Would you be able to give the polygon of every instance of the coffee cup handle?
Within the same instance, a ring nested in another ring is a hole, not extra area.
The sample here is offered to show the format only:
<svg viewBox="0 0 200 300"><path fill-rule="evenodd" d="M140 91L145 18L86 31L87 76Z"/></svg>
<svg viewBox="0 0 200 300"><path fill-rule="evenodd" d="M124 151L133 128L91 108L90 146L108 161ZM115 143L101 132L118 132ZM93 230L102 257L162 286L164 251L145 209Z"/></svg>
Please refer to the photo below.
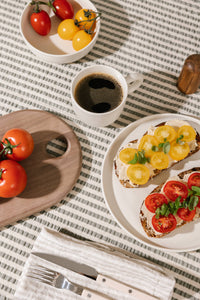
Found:
<svg viewBox="0 0 200 300"><path fill-rule="evenodd" d="M144 79L142 74L138 73L132 73L128 74L125 78L128 86L128 94L132 93L134 91L139 88L140 85L142 84L143 80Z"/></svg>

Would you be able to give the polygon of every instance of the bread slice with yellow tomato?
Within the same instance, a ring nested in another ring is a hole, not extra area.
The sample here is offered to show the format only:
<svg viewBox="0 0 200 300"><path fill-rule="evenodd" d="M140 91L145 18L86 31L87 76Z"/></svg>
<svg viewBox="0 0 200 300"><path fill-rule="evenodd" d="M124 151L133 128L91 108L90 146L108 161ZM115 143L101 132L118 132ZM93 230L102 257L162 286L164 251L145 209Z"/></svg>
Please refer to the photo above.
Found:
<svg viewBox="0 0 200 300"><path fill-rule="evenodd" d="M115 172L121 184L127 188L132 188L139 187L149 182L149 180L161 173L162 171L171 167L177 163L199 151L200 147L200 135L189 123L183 120L174 120L176 119L161 123L156 126L151 126L143 136L139 139L133 140L126 145L120 148L114 160L114 164Z"/></svg>

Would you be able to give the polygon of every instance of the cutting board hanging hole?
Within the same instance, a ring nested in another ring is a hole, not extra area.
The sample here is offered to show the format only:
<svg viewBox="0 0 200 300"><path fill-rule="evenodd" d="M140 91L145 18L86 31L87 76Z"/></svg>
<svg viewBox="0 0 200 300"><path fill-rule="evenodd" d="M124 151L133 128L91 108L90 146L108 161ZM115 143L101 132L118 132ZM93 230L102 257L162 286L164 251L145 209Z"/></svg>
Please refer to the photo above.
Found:
<svg viewBox="0 0 200 300"><path fill-rule="evenodd" d="M51 155L53 157L58 157L63 155L66 151L68 147L68 145L67 140L63 137L58 137L60 138L53 139L47 143L46 149L47 153Z"/></svg>

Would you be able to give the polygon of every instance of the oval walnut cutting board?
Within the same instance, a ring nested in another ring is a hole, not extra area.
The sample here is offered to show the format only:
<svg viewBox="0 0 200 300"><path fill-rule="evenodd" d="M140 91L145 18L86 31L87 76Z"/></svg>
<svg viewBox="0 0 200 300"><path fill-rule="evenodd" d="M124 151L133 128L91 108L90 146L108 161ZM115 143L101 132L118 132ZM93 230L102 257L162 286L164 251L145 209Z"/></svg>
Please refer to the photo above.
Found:
<svg viewBox="0 0 200 300"><path fill-rule="evenodd" d="M81 149L79 142L75 134L69 125L61 119L50 113L38 110L22 110L0 117L0 140L6 131L12 128L22 128L31 133L34 141L34 150L30 157L20 163L26 170L28 180L25 190L17 197L7 199L3 198L0 198L0 227L7 225L45 209L48 208L62 200L74 186L80 174L82 160ZM63 155L56 158L47 153L46 148L48 142L57 138L62 138L66 141L67 149Z"/></svg>

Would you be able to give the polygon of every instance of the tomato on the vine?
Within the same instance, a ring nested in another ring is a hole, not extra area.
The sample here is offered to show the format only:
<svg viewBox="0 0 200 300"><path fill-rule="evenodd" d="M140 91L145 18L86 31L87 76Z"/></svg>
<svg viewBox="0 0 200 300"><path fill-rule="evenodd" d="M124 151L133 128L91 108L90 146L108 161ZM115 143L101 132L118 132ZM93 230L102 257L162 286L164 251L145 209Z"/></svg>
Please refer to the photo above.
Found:
<svg viewBox="0 0 200 300"><path fill-rule="evenodd" d="M63 20L59 25L57 30L59 37L65 40L72 40L75 34L80 30L78 26L76 26L74 20L72 19L65 19L67 20Z"/></svg>
<svg viewBox="0 0 200 300"><path fill-rule="evenodd" d="M30 133L27 131L23 129L19 128L14 128L9 130L5 133L3 137L2 142L4 149L4 155L8 158L16 161L20 161L25 159L30 156L33 151L34 147L34 142L32 137Z"/></svg>
<svg viewBox="0 0 200 300"><path fill-rule="evenodd" d="M53 0L55 1L50 0L49 2L50 4L49 6L55 9L53 9L53 10L56 16L60 18L62 20L68 19L72 19L74 15L74 10L72 4L66 0Z"/></svg>
<svg viewBox="0 0 200 300"><path fill-rule="evenodd" d="M95 28L96 20L97 16L96 13L91 10L87 9L81 9L76 13L75 18L75 20L78 25L81 28L79 29L94 30Z"/></svg>
<svg viewBox="0 0 200 300"><path fill-rule="evenodd" d="M43 36L47 35L49 33L51 29L51 21L49 16L47 12L43 10L39 10L39 8L36 8L36 11L31 14L30 21L33 29L39 34Z"/></svg>
<svg viewBox="0 0 200 300"><path fill-rule="evenodd" d="M84 30L79 30L74 36L72 40L72 43L74 50L78 51L84 48L85 47L91 42L92 38L91 34L89 34Z"/></svg>
<svg viewBox="0 0 200 300"><path fill-rule="evenodd" d="M22 193L22 192L25 188L27 183L27 176L25 170L18 162L11 160L4 160L0 162L0 197L7 198L15 197L16 196Z"/></svg>

